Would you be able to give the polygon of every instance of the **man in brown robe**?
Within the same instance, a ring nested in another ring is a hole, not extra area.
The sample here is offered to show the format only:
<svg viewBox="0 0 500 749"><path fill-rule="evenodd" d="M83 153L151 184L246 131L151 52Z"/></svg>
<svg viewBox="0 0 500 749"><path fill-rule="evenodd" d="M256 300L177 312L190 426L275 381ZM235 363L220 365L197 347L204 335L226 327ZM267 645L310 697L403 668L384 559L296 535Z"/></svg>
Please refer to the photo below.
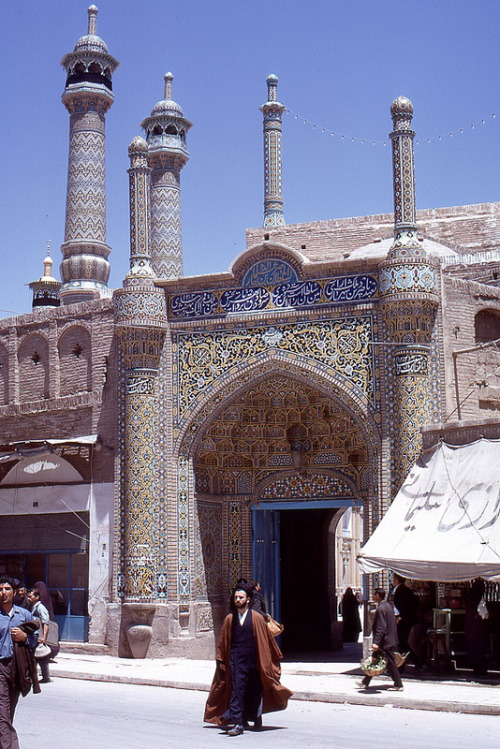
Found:
<svg viewBox="0 0 500 749"><path fill-rule="evenodd" d="M232 601L235 610L225 618L220 632L216 654L216 670L206 705L204 720L219 725L234 725L228 732L229 737L242 734L245 726L249 720L254 722L254 728L259 729L262 725L262 713L285 709L292 692L280 684L282 654L274 639L270 634L264 619L260 614L250 609L251 591L246 585L238 585L233 592Z"/></svg>

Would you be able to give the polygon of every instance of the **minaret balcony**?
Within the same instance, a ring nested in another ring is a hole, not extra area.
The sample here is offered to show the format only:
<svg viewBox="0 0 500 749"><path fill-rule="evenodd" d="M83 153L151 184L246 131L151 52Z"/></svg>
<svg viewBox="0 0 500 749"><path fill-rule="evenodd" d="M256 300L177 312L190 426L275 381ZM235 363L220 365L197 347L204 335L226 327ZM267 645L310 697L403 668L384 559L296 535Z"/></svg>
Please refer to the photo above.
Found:
<svg viewBox="0 0 500 749"><path fill-rule="evenodd" d="M166 152L178 155L183 156L186 162L189 157L189 154L182 139L178 136L168 135L164 134L157 136L151 136L148 140L148 144L150 153L159 152Z"/></svg>
<svg viewBox="0 0 500 749"><path fill-rule="evenodd" d="M106 86L112 92L112 80L104 75L97 73L83 72L85 73L73 74L69 75L66 81L66 87L74 84L85 83L93 83Z"/></svg>

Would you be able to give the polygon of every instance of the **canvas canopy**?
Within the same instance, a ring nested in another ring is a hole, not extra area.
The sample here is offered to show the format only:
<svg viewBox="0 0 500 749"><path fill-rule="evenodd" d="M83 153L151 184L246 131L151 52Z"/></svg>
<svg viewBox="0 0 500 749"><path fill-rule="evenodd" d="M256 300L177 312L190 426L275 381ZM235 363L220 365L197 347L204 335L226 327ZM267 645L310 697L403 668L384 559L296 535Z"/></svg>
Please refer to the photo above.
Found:
<svg viewBox="0 0 500 749"><path fill-rule="evenodd" d="M461 446L453 446L442 442L422 453L379 525L361 550L357 560L365 573L373 573L387 567L407 578L451 582L464 581L479 577L500 583L500 440L481 439L473 443Z"/></svg>
<svg viewBox="0 0 500 749"><path fill-rule="evenodd" d="M99 443L99 434L90 435L73 438L33 440L26 440L13 442L9 443L6 449L0 451L0 462L9 461L15 457L20 460L25 455L46 452L51 446L64 445L93 445Z"/></svg>

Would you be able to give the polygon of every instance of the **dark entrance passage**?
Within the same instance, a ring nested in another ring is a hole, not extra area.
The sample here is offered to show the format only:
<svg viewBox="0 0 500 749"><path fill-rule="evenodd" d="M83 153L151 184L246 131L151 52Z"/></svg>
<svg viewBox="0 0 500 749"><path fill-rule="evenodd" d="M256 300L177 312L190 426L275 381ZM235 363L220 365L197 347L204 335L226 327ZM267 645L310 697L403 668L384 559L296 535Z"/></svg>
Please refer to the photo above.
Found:
<svg viewBox="0 0 500 749"><path fill-rule="evenodd" d="M280 538L281 618L285 626L281 644L285 654L325 650L329 650L331 643L331 617L335 617L335 606L330 605L335 591L333 581L329 585L329 580L328 537L328 529L335 511L330 508L323 509L287 510L280 512Z"/></svg>

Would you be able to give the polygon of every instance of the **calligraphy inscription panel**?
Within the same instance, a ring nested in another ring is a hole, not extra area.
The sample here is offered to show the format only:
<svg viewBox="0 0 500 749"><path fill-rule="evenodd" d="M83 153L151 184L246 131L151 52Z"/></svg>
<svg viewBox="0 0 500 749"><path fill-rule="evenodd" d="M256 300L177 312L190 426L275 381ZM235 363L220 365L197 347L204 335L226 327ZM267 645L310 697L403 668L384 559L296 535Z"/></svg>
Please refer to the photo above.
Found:
<svg viewBox="0 0 500 749"><path fill-rule="evenodd" d="M373 299L377 292L377 280L369 275L358 275L321 280L293 281L271 286L245 286L218 291L210 290L180 294L170 297L170 313L177 319L189 319L238 313L248 313L276 309L301 309L310 308L318 305L355 303Z"/></svg>

